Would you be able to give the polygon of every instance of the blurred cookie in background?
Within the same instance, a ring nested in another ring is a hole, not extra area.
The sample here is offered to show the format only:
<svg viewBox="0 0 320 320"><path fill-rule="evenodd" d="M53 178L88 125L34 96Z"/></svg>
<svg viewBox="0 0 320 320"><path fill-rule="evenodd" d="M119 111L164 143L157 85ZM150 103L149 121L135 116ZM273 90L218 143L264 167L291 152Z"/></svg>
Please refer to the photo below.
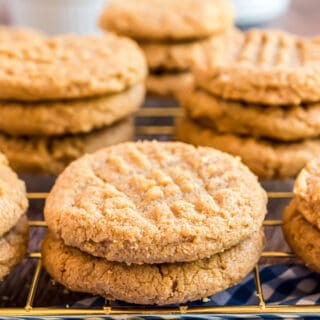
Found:
<svg viewBox="0 0 320 320"><path fill-rule="evenodd" d="M136 43L130 39L110 34L95 36L66 35L49 37L30 29L19 29L7 27L0 27L0 114L0 150L5 153L12 165L18 172L29 173L58 173L70 162L83 154L111 144L131 140L133 133L132 120L125 120L136 112L143 103L145 96L145 80L147 73L147 67L144 55Z"/></svg>
<svg viewBox="0 0 320 320"><path fill-rule="evenodd" d="M213 147L240 157L261 179L291 178L296 176L309 160L320 156L320 118L319 114L320 90L317 84L320 80L317 70L320 60L320 45L317 39L305 38L282 31L254 29L246 32L230 28L223 36L218 36L204 46L203 58L193 65L194 79L194 87L188 91L178 93L178 100L186 112L186 117L177 125L178 139L193 144Z"/></svg>
<svg viewBox="0 0 320 320"><path fill-rule="evenodd" d="M189 0L181 1L159 0L142 0L138 1L122 0L113 0L107 5L100 18L99 25L104 30L114 32L120 35L125 35L137 40L145 53L150 71L150 77L147 81L147 86L149 93L164 96L175 96L178 91L188 90L190 81L181 81L182 77L190 79L192 75L190 71L192 65L202 58L203 46L218 34L223 33L234 25L234 9L228 0Z"/></svg>
<svg viewBox="0 0 320 320"><path fill-rule="evenodd" d="M113 125L87 133L74 135L52 136L11 136L4 134L0 134L0 150L6 155L14 169L20 173L25 173L58 174L71 162L75 160L84 154L93 152L99 149L110 145L132 140L134 137L134 122L132 118L127 118Z"/></svg>

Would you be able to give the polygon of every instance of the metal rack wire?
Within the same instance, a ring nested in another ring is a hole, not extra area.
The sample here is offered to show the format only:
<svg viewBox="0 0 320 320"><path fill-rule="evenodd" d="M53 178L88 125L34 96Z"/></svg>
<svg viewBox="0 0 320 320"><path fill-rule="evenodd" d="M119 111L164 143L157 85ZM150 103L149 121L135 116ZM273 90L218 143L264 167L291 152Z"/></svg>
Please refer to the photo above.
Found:
<svg viewBox="0 0 320 320"><path fill-rule="evenodd" d="M258 264L253 271L255 282L258 301L257 305L229 306L203 306L191 307L184 305L176 307L161 307L145 308L137 306L125 307L114 307L107 303L102 307L97 309L83 308L51 307L44 306L38 307L34 307L37 290L42 267L41 252L33 252L28 254L28 259L38 260L36 266L29 291L26 301L25 306L21 308L0 308L0 317L61 317L65 318L72 317L93 317L98 318L117 316L133 316L154 315L163 316L207 315L224 316L229 315L246 316L291 316L320 315L320 305L273 305L266 303L260 277L259 266ZM181 113L178 108L144 108L138 115L138 117L178 117ZM137 135L147 136L150 135L171 135L173 131L173 126L141 126L137 125ZM293 254L289 252L279 251L264 251L262 257L282 259L294 258ZM287 192L269 192L267 196L271 199L278 199L291 198L293 193ZM281 220L267 220L263 223L265 228L280 228L282 223ZM47 196L46 192L28 193L29 200L44 200ZM30 226L36 228L41 228L46 227L46 223L42 220L29 221Z"/></svg>

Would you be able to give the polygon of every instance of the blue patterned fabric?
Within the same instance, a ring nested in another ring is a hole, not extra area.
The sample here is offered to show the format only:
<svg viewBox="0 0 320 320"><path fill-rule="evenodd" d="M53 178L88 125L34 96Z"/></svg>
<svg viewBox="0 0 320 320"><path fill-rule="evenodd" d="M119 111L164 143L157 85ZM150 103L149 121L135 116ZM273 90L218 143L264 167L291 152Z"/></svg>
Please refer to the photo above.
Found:
<svg viewBox="0 0 320 320"><path fill-rule="evenodd" d="M320 274L315 273L310 271L302 265L274 265L270 266L260 267L260 276L265 300L267 304L279 304L283 305L302 304L306 304L311 305L320 304ZM189 303L188 306L222 306L226 305L230 306L251 305L256 305L258 302L256 291L255 281L253 272L239 285L213 296L207 302L199 301ZM98 297L77 302L71 307L99 307L103 306L105 302L103 298ZM176 317L182 319L213 319L218 318L215 316L201 315L199 316L183 316ZM164 319L164 317L148 316L150 317L128 317L128 319ZM120 307L125 307L129 305L127 303L115 301L117 302L112 302L111 306ZM170 319L174 318L171 315Z"/></svg>

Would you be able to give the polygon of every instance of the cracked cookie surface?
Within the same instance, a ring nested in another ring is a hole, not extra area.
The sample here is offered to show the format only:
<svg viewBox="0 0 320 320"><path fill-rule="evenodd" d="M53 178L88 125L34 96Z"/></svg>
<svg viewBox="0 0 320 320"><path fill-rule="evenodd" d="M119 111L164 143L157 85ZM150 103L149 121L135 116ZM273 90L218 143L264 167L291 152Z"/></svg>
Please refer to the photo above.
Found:
<svg viewBox="0 0 320 320"><path fill-rule="evenodd" d="M147 73L147 68L144 56L141 50L135 42L129 39L110 34L91 36L63 35L50 38L46 37L34 40L4 41L0 41L0 99L29 101L67 99L89 97L120 92L135 84L143 82Z"/></svg>
<svg viewBox="0 0 320 320"><path fill-rule="evenodd" d="M11 269L17 264L21 261L26 253L28 244L28 223L27 219L24 214L18 221L16 225L10 230L0 238L0 281L2 281L5 276L9 274Z"/></svg>
<svg viewBox="0 0 320 320"><path fill-rule="evenodd" d="M27 200L25 183L19 179L15 172L10 168L7 160L5 156L0 153L0 238L7 232L14 227L23 214L26 212L28 205L28 200Z"/></svg>
<svg viewBox="0 0 320 320"><path fill-rule="evenodd" d="M197 148L183 143L146 141L145 142L125 143L107 148L73 162L58 178L46 202L45 209L45 218L50 229L69 245L96 256L104 257L108 260L135 264L189 261L201 259L234 246L260 228L266 213L266 194L253 174L238 159L210 148Z"/></svg>
<svg viewBox="0 0 320 320"><path fill-rule="evenodd" d="M217 254L207 259L191 262L156 265L128 265L93 257L78 250L64 245L63 241L57 239L49 232L43 243L42 250L44 266L53 278L71 290L101 295L108 299L122 300L130 303L147 304L156 304L160 305L176 303L183 303L207 297L238 283L253 269L261 254L264 242L263 233L258 231L236 246L222 253Z"/></svg>

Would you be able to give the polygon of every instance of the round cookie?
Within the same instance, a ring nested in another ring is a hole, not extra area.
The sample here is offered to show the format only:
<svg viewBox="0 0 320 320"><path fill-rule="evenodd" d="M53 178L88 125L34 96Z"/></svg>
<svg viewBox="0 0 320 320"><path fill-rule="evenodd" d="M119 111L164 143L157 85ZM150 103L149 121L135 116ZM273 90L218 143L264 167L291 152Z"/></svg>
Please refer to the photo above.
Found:
<svg viewBox="0 0 320 320"><path fill-rule="evenodd" d="M26 194L26 190L25 185L23 181L19 180L18 176L12 170L9 166L6 158L0 153L0 238L7 232L14 227L23 214L24 215L26 211L28 206L28 202Z"/></svg>
<svg viewBox="0 0 320 320"><path fill-rule="evenodd" d="M111 0L100 17L100 27L135 39L146 40L166 40L170 39L175 40L183 40L207 37L220 32L232 26L234 22L234 11L228 0L185 0L181 1L163 0Z"/></svg>
<svg viewBox="0 0 320 320"><path fill-rule="evenodd" d="M239 156L246 165L256 174L261 178L267 179L280 178L290 178L296 176L309 160L320 156L320 139L306 140L301 142L283 143L265 139L257 139L252 137L223 133L219 133L213 129L205 128L187 118L183 118L177 125L176 130L176 136L178 140L197 145L212 147L231 154L235 156Z"/></svg>
<svg viewBox="0 0 320 320"><path fill-rule="evenodd" d="M223 133L229 133L245 134L258 137L264 137L277 139L283 141L292 141L302 139L317 137L320 135L320 104L312 104L304 106L295 106L268 108L261 105L241 103L242 102L227 101L216 96L210 94L199 88L194 88L190 91L182 91L178 96L181 104L187 112L188 116L202 124Z"/></svg>
<svg viewBox="0 0 320 320"><path fill-rule="evenodd" d="M210 43L206 50L207 54L205 62L201 61L195 68L196 81L200 86L214 94L227 99L272 105L281 105L298 104L310 102L318 102L320 98L320 77L319 73L320 51L320 44L318 39L306 39L283 32L271 30L251 30L245 33L233 30L226 35L216 38L215 43Z"/></svg>
<svg viewBox="0 0 320 320"><path fill-rule="evenodd" d="M44 266L53 278L71 290L91 293L101 295L109 299L116 299L125 301L130 303L163 305L177 303L183 303L207 297L224 290L240 282L254 267L258 261L263 249L264 239L262 232L256 232L238 245L222 253L217 254L207 259L191 262L156 265L128 265L93 257L78 250L64 245L62 241L55 239L52 234L48 234L43 242L42 251Z"/></svg>
<svg viewBox="0 0 320 320"><path fill-rule="evenodd" d="M46 201L45 216L49 229L63 239L66 245L72 246L96 256L103 257L108 260L135 264L192 261L207 257L236 245L255 231L260 229L266 213L266 194L259 184L256 177L237 159L213 149L207 148L196 148L188 144L169 142L146 142L126 143L106 148L73 162L60 176Z"/></svg>
<svg viewBox="0 0 320 320"><path fill-rule="evenodd" d="M126 119L109 127L85 134L56 137L14 137L0 134L0 149L8 158L13 168L20 173L33 173L58 174L72 161L87 153L93 152L101 148L114 144L130 140L132 140L134 133L133 119Z"/></svg>
<svg viewBox="0 0 320 320"><path fill-rule="evenodd" d="M81 98L114 93L123 91L135 84L143 82L147 73L147 69L144 55L136 43L129 39L115 36L111 34L90 36L64 35L51 38L44 37L41 41L19 41L9 45L6 41L0 43L0 99L15 100L26 100L30 101Z"/></svg>
<svg viewBox="0 0 320 320"><path fill-rule="evenodd" d="M139 44L145 54L149 68L152 70L160 70L185 71L190 69L193 64L202 59L204 54L203 49L210 40L211 42L211 38L207 39L202 39L198 40L173 43L169 42L143 42Z"/></svg>
<svg viewBox="0 0 320 320"><path fill-rule="evenodd" d="M145 95L145 89L144 84L138 84L121 93L86 99L79 99L67 101L47 102L31 102L27 103L0 101L0 130L9 135L57 135L81 133L89 132L95 129L110 125L136 111L142 105Z"/></svg>
<svg viewBox="0 0 320 320"><path fill-rule="evenodd" d="M11 269L23 259L26 253L28 244L28 223L27 219L24 214L19 220L16 225L3 236L0 240L0 282L9 274Z"/></svg>
<svg viewBox="0 0 320 320"><path fill-rule="evenodd" d="M300 173L295 182L294 187L294 191L296 199L297 199L296 204L298 209L307 221L312 224L320 230L320 197L319 193L320 187L320 162L318 159L314 159L306 165L304 169Z"/></svg>
<svg viewBox="0 0 320 320"><path fill-rule="evenodd" d="M173 96L173 97L177 96L180 91L185 91L189 90L193 87L194 83L194 78L191 72L167 73L165 72L161 74L149 74L146 81L146 87L148 93L160 96Z"/></svg>
<svg viewBox="0 0 320 320"><path fill-rule="evenodd" d="M284 216L284 220L283 229L286 240L294 252L305 262L307 267L317 272L320 272L320 230L310 224L304 219L302 215L297 208L299 201L300 200L294 199L285 210Z"/></svg>

